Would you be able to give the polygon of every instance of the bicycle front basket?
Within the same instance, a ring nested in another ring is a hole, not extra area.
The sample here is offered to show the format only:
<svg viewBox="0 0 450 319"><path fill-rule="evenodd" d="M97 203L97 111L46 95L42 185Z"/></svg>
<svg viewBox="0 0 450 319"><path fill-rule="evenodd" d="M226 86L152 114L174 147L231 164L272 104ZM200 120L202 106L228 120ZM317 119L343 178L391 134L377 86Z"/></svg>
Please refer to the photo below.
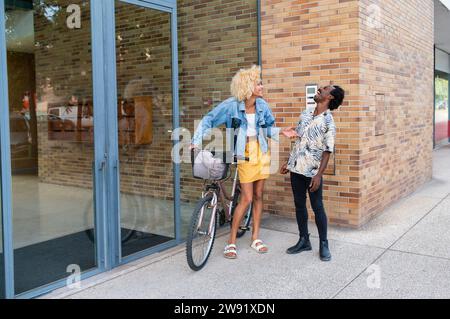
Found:
<svg viewBox="0 0 450 319"><path fill-rule="evenodd" d="M220 155L216 154L216 157L210 151L202 150L195 156L192 164L193 170L193 174L194 178L206 180L211 180L216 181L225 179L227 177L229 166L230 165L224 162Z"/></svg>

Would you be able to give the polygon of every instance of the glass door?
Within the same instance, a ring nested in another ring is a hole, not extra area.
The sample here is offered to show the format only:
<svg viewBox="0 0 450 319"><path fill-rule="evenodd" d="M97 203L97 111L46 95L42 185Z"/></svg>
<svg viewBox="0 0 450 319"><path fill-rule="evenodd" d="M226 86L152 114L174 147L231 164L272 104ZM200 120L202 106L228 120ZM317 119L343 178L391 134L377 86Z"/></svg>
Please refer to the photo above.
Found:
<svg viewBox="0 0 450 319"><path fill-rule="evenodd" d="M450 89L449 80L449 75L445 73L436 71L435 80L435 145L437 146L449 143L450 141L450 124L449 93Z"/></svg>
<svg viewBox="0 0 450 319"><path fill-rule="evenodd" d="M126 257L175 239L174 196L174 183L173 164L171 156L172 146L171 136L173 128L172 45L172 33L171 13L148 7L148 3L117 1L115 3L115 16L117 91L117 130L116 134L118 143L120 196L119 200L120 222L121 257Z"/></svg>
<svg viewBox="0 0 450 319"><path fill-rule="evenodd" d="M14 260L14 294L16 295L63 280L75 274L80 274L98 267L94 226L94 179L102 173L95 169L94 161L96 150L94 135L98 106L94 103L91 25L91 0L23 0L19 1L6 1L4 10L7 60L8 105L1 105L9 110L9 126L11 171L2 174L10 173Z"/></svg>
<svg viewBox="0 0 450 319"><path fill-rule="evenodd" d="M134 258L175 244L179 237L178 206L174 204L179 196L179 169L172 163L172 129L178 125L177 69L176 60L176 1L101 0L0 0L0 60L0 100L0 140L2 148L0 208L2 206L0 242L0 297L34 296L71 283L67 280L83 278L117 266L124 257Z"/></svg>

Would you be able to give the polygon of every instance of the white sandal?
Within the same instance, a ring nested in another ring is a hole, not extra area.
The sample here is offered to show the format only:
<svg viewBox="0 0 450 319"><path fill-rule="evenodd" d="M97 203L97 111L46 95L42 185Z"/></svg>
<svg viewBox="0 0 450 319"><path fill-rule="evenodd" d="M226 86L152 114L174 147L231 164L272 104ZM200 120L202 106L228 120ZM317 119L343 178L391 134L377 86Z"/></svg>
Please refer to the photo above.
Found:
<svg viewBox="0 0 450 319"><path fill-rule="evenodd" d="M252 242L251 247L252 248L258 252L259 253L263 254L268 252L268 250L263 250L261 249L268 248L262 241L263 240L258 239Z"/></svg>
<svg viewBox="0 0 450 319"><path fill-rule="evenodd" d="M224 257L228 259L236 259L237 257L237 248L235 244L230 244L226 246L225 245L224 252ZM230 253L235 254L233 255L229 255Z"/></svg>

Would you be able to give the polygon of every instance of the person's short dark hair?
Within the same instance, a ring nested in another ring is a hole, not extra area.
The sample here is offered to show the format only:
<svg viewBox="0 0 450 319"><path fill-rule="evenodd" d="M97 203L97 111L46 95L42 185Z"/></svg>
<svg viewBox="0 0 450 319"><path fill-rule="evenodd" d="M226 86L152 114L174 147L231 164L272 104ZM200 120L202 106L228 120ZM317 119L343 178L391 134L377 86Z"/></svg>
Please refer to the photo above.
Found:
<svg viewBox="0 0 450 319"><path fill-rule="evenodd" d="M345 92L341 87L337 86L333 86L334 88L330 93L334 98L334 99L330 101L329 108L332 111L338 109L342 104L345 97Z"/></svg>

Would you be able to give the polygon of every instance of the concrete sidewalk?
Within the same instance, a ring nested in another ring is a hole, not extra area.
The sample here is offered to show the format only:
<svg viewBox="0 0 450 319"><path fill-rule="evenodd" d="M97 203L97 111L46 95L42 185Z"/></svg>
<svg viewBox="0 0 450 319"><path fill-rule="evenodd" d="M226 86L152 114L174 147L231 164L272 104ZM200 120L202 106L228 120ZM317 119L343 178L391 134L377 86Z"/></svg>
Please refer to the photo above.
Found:
<svg viewBox="0 0 450 319"><path fill-rule="evenodd" d="M184 247L178 247L160 254L148 257L83 282L80 290L62 289L45 296L45 298L220 298L228 299L245 298L450 298L450 146L434 152L434 179L415 193L397 203L364 227L358 230L329 227L330 248L334 259L328 263L320 262L318 255L318 237L315 225L311 224L313 251L291 256L285 254L285 249L298 240L296 220L270 216L264 217L261 237L270 245L270 253L260 256L249 247L250 239L248 235L238 241L239 259L230 261L221 256L227 237L223 236L217 238L212 255L205 269L199 272L192 272L187 265Z"/></svg>

